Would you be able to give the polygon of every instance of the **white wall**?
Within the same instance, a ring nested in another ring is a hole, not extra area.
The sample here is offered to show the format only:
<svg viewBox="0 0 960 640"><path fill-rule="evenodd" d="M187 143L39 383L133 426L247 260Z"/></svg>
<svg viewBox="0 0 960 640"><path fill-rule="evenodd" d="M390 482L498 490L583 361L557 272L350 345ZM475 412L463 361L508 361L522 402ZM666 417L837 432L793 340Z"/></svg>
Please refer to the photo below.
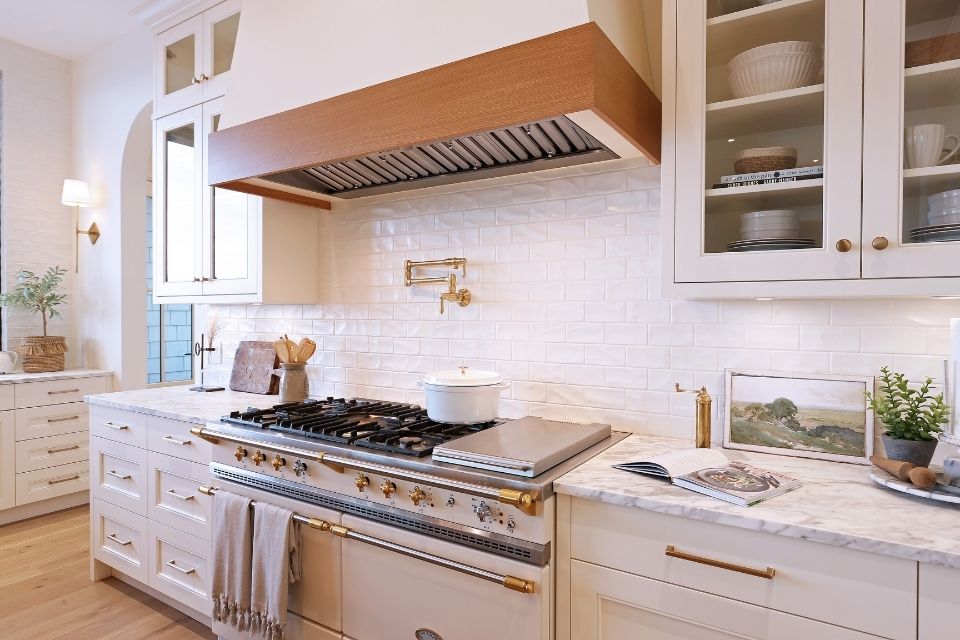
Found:
<svg viewBox="0 0 960 640"><path fill-rule="evenodd" d="M48 335L66 335L70 351L67 355L68 365L78 362L74 325L76 306L74 279L74 210L60 204L62 181L72 175L70 62L63 59L0 38L0 248L4 290L8 291L15 284L18 271L25 269L40 273L55 264L69 269L63 289L69 296L66 305L60 309L64 319L49 322ZM15 348L23 336L40 334L42 322L39 316L5 310L3 314L3 349ZM81 209L81 219L89 225L86 213Z"/></svg>
<svg viewBox="0 0 960 640"><path fill-rule="evenodd" d="M152 97L152 38L146 30L137 30L74 60L72 64L73 86L74 174L90 183L95 206L88 210L101 227L102 235L97 245L83 249L77 289L79 349L86 365L115 371L119 388L140 388L146 384L146 341L145 274L146 254L145 181L150 172L151 127L149 114Z"/></svg>
<svg viewBox="0 0 960 640"><path fill-rule="evenodd" d="M875 374L884 363L912 375L942 376L941 360L948 352L948 318L960 316L960 302L943 300L693 302L662 299L659 294L660 171L634 163L630 169L598 165L475 183L442 195L404 194L376 204L358 203L324 214L323 304L312 306L236 306L211 308L222 317L225 360L219 367L222 382L229 380L230 357L239 340L309 335L320 345L309 370L313 395L360 396L422 402L416 382L422 373L461 364L497 370L514 383L501 408L507 417L528 414L579 421L603 420L621 428L673 435L692 435L694 398L672 392L675 381L689 388L705 384L717 397L722 393L724 368ZM438 287L403 287L403 260L467 256L469 273L461 283L473 292L473 304L439 315Z"/></svg>

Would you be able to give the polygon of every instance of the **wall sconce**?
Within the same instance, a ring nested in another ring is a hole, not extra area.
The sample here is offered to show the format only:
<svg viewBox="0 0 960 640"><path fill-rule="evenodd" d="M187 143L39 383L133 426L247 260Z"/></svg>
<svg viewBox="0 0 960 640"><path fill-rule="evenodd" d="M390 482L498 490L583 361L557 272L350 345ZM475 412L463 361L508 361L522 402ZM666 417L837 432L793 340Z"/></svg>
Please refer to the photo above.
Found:
<svg viewBox="0 0 960 640"><path fill-rule="evenodd" d="M97 225L94 221L87 230L79 229L79 207L89 207L91 203L88 185L83 180L65 179L63 185L61 204L75 207L75 223L77 240L75 264L75 272L78 272L79 260L79 238L80 234L87 235L91 244L96 244L101 234Z"/></svg>

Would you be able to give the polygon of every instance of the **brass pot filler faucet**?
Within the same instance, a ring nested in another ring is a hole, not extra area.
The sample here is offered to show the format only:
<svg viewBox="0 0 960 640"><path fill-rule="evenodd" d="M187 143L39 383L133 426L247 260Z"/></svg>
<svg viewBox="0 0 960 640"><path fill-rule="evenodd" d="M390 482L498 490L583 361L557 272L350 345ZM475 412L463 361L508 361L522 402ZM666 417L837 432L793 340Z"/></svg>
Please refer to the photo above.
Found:
<svg viewBox="0 0 960 640"><path fill-rule="evenodd" d="M414 268L421 268L439 266L448 266L455 270L460 268L462 277L466 277L466 258L459 257L435 260L417 261L406 260L404 283L407 287L420 284L448 284L448 290L440 295L440 313L443 314L445 310L445 302L455 302L461 307L465 307L471 303L471 292L465 288L457 289L457 281L456 274L451 273L444 277L425 277L413 278L413 272Z"/></svg>

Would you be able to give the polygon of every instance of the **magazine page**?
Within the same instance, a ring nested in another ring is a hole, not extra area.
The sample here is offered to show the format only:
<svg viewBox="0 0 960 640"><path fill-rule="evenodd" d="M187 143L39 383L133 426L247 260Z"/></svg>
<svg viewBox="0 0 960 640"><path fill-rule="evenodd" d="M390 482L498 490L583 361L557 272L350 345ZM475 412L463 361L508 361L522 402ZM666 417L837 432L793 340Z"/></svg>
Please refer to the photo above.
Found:
<svg viewBox="0 0 960 640"><path fill-rule="evenodd" d="M722 467L728 463L728 459L722 451L715 449L693 448L666 453L654 456L648 459L614 465L614 468L645 474L672 478L702 469L713 467Z"/></svg>
<svg viewBox="0 0 960 640"><path fill-rule="evenodd" d="M802 483L794 478L755 467L743 462L735 461L717 467L700 469L674 478L674 484L726 501L747 506L757 503L798 488Z"/></svg>

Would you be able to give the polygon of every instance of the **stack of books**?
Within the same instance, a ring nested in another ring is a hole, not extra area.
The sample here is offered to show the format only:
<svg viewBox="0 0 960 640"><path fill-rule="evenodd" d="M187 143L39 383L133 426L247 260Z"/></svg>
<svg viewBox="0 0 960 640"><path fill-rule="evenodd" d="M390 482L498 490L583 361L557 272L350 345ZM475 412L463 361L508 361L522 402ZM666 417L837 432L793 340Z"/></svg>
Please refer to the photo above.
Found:
<svg viewBox="0 0 960 640"><path fill-rule="evenodd" d="M722 176L719 184L714 184L713 188L725 188L780 183L822 178L824 174L824 166L809 166L782 170L743 174L738 174Z"/></svg>

